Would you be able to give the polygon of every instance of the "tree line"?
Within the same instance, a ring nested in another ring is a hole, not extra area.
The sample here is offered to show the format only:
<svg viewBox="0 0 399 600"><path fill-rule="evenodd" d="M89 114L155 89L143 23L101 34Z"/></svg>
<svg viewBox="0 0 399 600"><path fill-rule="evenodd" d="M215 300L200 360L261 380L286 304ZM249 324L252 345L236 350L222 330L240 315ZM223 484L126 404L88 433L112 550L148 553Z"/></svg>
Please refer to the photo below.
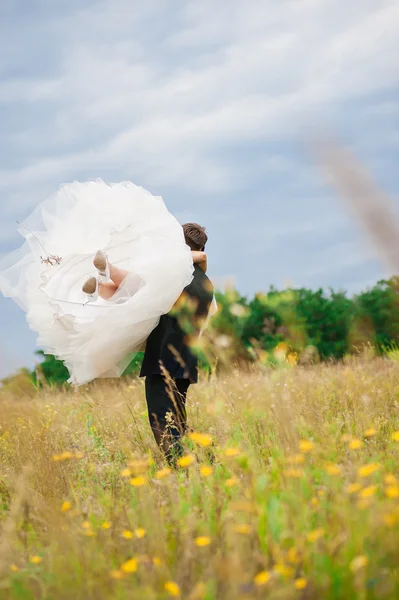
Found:
<svg viewBox="0 0 399 600"><path fill-rule="evenodd" d="M235 288L216 293L219 310L212 320L203 341L197 347L203 369L223 368L225 364L259 362L266 365L272 365L284 362L291 364L342 359L346 355L357 352L366 345L370 345L380 354L396 347L399 342L399 277L380 281L372 288L350 297L345 292L332 290L288 289L280 291L273 287L266 293L258 293L251 298L241 295ZM64 384L70 376L64 364L53 356L38 351L38 363L32 373L25 369L13 376L3 380L3 388L15 383L15 378L29 378L36 386L44 383L59 385ZM142 354L137 354L125 372L125 376L137 376L140 368Z"/></svg>

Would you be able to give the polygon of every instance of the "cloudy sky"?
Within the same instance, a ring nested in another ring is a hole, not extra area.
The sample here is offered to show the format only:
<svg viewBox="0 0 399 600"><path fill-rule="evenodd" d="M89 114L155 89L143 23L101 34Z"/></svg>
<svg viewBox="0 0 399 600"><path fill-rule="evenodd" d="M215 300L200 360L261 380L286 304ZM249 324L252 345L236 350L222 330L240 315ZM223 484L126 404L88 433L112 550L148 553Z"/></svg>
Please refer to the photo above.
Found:
<svg viewBox="0 0 399 600"><path fill-rule="evenodd" d="M249 294L271 285L330 286L355 291L370 285L386 273L340 200L327 188L307 153L307 141L322 131L334 132L368 166L378 184L395 197L399 191L399 5L397 0L353 0L349 3L332 0L141 0L0 0L0 211L0 257L20 244L14 221L25 218L35 205L57 189L60 183L100 177L109 181L129 179L163 196L167 205L179 220L196 220L206 225L210 235L210 272L216 279L233 276L241 292ZM22 312L11 301L0 297L0 376L31 362L36 338L28 329Z"/></svg>

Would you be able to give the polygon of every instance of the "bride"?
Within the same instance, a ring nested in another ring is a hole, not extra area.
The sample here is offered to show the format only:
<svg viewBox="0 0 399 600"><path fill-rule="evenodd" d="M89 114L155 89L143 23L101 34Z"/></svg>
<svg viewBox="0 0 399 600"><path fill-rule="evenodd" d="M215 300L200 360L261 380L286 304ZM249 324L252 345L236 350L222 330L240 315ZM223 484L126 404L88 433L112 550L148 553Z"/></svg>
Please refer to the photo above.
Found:
<svg viewBox="0 0 399 600"><path fill-rule="evenodd" d="M93 182L68 184L61 187L57 193L37 207L30 217L18 227L25 240L23 246L0 261L0 292L14 299L25 311L30 328L38 333L38 345L64 362L70 373L70 383L81 385L98 377L117 377L121 375L136 352L141 348L163 314L169 312L183 290L193 279L194 262L206 264L206 255L202 252L192 252L185 242L182 227L168 211L161 197L154 197L148 191L128 181L109 185L99 180Z"/></svg>

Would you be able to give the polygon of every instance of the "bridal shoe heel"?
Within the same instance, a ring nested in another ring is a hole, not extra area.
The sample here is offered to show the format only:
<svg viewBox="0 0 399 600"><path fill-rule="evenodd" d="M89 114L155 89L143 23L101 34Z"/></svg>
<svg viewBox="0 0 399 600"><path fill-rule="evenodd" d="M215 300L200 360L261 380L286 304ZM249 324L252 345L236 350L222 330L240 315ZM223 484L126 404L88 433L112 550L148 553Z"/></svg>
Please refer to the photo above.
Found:
<svg viewBox="0 0 399 600"><path fill-rule="evenodd" d="M110 270L109 265L108 258L107 254L103 251L99 250L96 254L94 258L93 263L99 273L100 281L105 282L110 279Z"/></svg>
<svg viewBox="0 0 399 600"><path fill-rule="evenodd" d="M95 277L90 277L85 283L82 288L82 291L87 295L88 299L94 302L98 300L99 294L99 282L97 278Z"/></svg>

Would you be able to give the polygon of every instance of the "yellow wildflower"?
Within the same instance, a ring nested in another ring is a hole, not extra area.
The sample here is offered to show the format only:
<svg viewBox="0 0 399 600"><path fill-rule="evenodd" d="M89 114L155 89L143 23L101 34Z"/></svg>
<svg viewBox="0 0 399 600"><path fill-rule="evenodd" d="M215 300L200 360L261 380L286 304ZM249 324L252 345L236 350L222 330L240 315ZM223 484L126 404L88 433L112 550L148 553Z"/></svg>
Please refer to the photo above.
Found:
<svg viewBox="0 0 399 600"><path fill-rule="evenodd" d="M178 466L182 468L186 468L192 465L195 461L195 457L192 455L187 455L178 459L177 464Z"/></svg>
<svg viewBox="0 0 399 600"><path fill-rule="evenodd" d="M82 524L82 528L88 530L86 529L90 529L92 527L90 522L88 521L84 521Z"/></svg>
<svg viewBox="0 0 399 600"><path fill-rule="evenodd" d="M212 467L206 465L202 465L204 466L201 466L200 471L201 477L205 478L211 475L213 471Z"/></svg>
<svg viewBox="0 0 399 600"><path fill-rule="evenodd" d="M366 429L364 433L364 437L368 437L367 438L375 436L377 433L376 429L374 428L368 428L370 429Z"/></svg>
<svg viewBox="0 0 399 600"><path fill-rule="evenodd" d="M308 582L306 578L301 577L301 578L296 579L295 584L296 589L298 590L302 590L306 588L308 584Z"/></svg>
<svg viewBox="0 0 399 600"><path fill-rule="evenodd" d="M158 557L153 557L153 562L154 566L160 566L162 564L162 560Z"/></svg>
<svg viewBox="0 0 399 600"><path fill-rule="evenodd" d="M300 452L305 454L311 452L314 448L314 443L308 440L301 440L299 444L299 448Z"/></svg>
<svg viewBox="0 0 399 600"><path fill-rule="evenodd" d="M61 511L64 512L66 512L70 510L72 506L71 502L67 501L64 501L61 507Z"/></svg>
<svg viewBox="0 0 399 600"><path fill-rule="evenodd" d="M350 568L352 572L355 572L367 566L368 562L368 558L364 555L360 555L353 559L350 564Z"/></svg>
<svg viewBox="0 0 399 600"><path fill-rule="evenodd" d="M360 483L356 482L355 483L349 484L347 487L347 491L349 494L353 494L358 492L361 488L362 487Z"/></svg>
<svg viewBox="0 0 399 600"><path fill-rule="evenodd" d="M349 448L353 450L355 450L359 449L363 446L363 442L361 440L357 439L354 439L349 442Z"/></svg>
<svg viewBox="0 0 399 600"><path fill-rule="evenodd" d="M376 485L366 486L362 491L359 492L359 497L362 498L369 498L373 496L376 492L378 488L377 487Z"/></svg>
<svg viewBox="0 0 399 600"><path fill-rule="evenodd" d="M199 445L203 447L206 447L212 444L212 437L206 434L205 434L193 432L188 435L188 436L192 441Z"/></svg>
<svg viewBox="0 0 399 600"><path fill-rule="evenodd" d="M358 476L362 478L368 477L379 470L382 467L377 463L370 463L360 467L358 470Z"/></svg>
<svg viewBox="0 0 399 600"><path fill-rule="evenodd" d="M205 536L200 536L195 538L195 542L196 546L201 547L205 547L211 544L211 540L209 537Z"/></svg>
<svg viewBox="0 0 399 600"><path fill-rule="evenodd" d="M168 581L164 584L164 588L172 597L176 597L180 596L180 588L178 584L172 581Z"/></svg>
<svg viewBox="0 0 399 600"><path fill-rule="evenodd" d="M19 569L17 565L13 564L11 564L10 569L11 571L15 572L19 571Z"/></svg>
<svg viewBox="0 0 399 600"><path fill-rule="evenodd" d="M141 539L145 537L146 535L146 530L143 528L137 528L135 531L135 536L139 539Z"/></svg>
<svg viewBox="0 0 399 600"><path fill-rule="evenodd" d="M107 530L111 528L111 523L106 521L101 525L102 529Z"/></svg>
<svg viewBox="0 0 399 600"><path fill-rule="evenodd" d="M330 475L335 476L339 475L341 472L341 468L336 464L330 463L332 464L327 464L325 467L326 472Z"/></svg>
<svg viewBox="0 0 399 600"><path fill-rule="evenodd" d="M137 570L137 560L133 558L127 561L121 565L121 571L125 573L135 573Z"/></svg>
<svg viewBox="0 0 399 600"><path fill-rule="evenodd" d="M118 580L123 579L124 575L124 573L120 570L111 570L110 573L109 572L111 578L114 579Z"/></svg>
<svg viewBox="0 0 399 600"><path fill-rule="evenodd" d="M384 478L384 483L387 485L394 485L398 483L397 478L392 474L386 474Z"/></svg>
<svg viewBox="0 0 399 600"><path fill-rule="evenodd" d="M133 486L136 487L140 487L146 484L147 482L146 478L142 476L139 476L132 478L129 483Z"/></svg>
<svg viewBox="0 0 399 600"><path fill-rule="evenodd" d="M120 473L121 476L126 478L131 476L131 470L128 468L124 468Z"/></svg>
<svg viewBox="0 0 399 600"><path fill-rule="evenodd" d="M307 537L308 541L312 543L317 541L319 539L324 536L324 532L325 533L323 528L318 528L308 533Z"/></svg>
<svg viewBox="0 0 399 600"><path fill-rule="evenodd" d="M128 539L132 539L134 534L133 533L132 531L128 530L124 530L121 535L122 535L123 538Z"/></svg>
<svg viewBox="0 0 399 600"><path fill-rule="evenodd" d="M311 499L311 503L313 507L317 507L318 506L320 502L318 498L317 497L314 497Z"/></svg>
<svg viewBox="0 0 399 600"><path fill-rule="evenodd" d="M240 455L240 449L238 448L230 447L232 448L227 448L224 453L225 456L228 457L235 457Z"/></svg>
<svg viewBox="0 0 399 600"><path fill-rule="evenodd" d="M397 485L391 485L386 487L385 492L387 498L394 499L399 497L399 486Z"/></svg>
<svg viewBox="0 0 399 600"><path fill-rule="evenodd" d="M396 442L399 442L399 431L396 431L392 433L392 440Z"/></svg>
<svg viewBox="0 0 399 600"><path fill-rule="evenodd" d="M265 585L269 582L270 578L270 574L266 571L260 571L254 578L254 582L256 586L261 586Z"/></svg>
<svg viewBox="0 0 399 600"><path fill-rule="evenodd" d="M33 564L37 565L41 563L43 559L39 556L37 555L30 557L30 562Z"/></svg>
<svg viewBox="0 0 399 600"><path fill-rule="evenodd" d="M299 464L303 464L305 460L305 455L303 454L297 454L287 457L287 463L292 464L298 465Z"/></svg>
<svg viewBox="0 0 399 600"><path fill-rule="evenodd" d="M251 533L253 528L252 527L251 525L247 524L237 524L233 526L233 530L234 532L246 535Z"/></svg>
<svg viewBox="0 0 399 600"><path fill-rule="evenodd" d="M227 479L225 483L226 483L226 486L230 488L231 487L235 486L238 483L236 478L232 477L232 478Z"/></svg>
<svg viewBox="0 0 399 600"><path fill-rule="evenodd" d="M166 467L162 469L157 471L155 474L155 478L159 480L164 479L162 478L168 477L171 473L172 472L170 468Z"/></svg>
<svg viewBox="0 0 399 600"><path fill-rule="evenodd" d="M94 537L96 535L94 531L91 529L87 529L86 531L85 529L84 535L88 537Z"/></svg>

